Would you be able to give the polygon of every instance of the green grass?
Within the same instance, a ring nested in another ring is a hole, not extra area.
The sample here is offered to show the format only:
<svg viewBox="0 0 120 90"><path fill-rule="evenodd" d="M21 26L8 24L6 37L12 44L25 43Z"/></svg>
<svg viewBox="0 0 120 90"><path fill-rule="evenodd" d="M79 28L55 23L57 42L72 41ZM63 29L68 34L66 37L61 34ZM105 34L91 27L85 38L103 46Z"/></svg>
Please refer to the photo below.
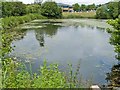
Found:
<svg viewBox="0 0 120 90"><path fill-rule="evenodd" d="M88 12L72 12L74 13L68 12L63 12L62 16L63 14L63 18L67 19L68 18L95 18L96 12L92 11Z"/></svg>

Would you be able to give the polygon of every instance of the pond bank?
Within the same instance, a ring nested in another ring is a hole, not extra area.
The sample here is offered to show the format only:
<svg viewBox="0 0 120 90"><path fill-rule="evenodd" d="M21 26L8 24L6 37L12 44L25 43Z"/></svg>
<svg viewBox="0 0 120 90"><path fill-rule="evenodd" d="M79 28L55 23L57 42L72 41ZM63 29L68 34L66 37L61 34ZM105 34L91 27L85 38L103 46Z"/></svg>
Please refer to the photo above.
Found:
<svg viewBox="0 0 120 90"><path fill-rule="evenodd" d="M1 19L2 23L2 28L8 30L6 29L11 29L21 24L23 24L31 21L35 19L46 19L46 17L39 14L27 14L29 15L19 16L14 16L3 18Z"/></svg>

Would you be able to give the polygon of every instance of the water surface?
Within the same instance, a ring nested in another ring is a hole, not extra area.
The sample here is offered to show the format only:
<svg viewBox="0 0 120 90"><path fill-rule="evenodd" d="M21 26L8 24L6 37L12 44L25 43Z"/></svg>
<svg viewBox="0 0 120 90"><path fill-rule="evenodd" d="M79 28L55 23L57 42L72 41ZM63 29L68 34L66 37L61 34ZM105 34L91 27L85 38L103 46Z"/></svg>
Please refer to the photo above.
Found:
<svg viewBox="0 0 120 90"><path fill-rule="evenodd" d="M16 46L14 51L10 54L14 56L15 56L21 60L24 61L28 62L28 61L32 62L32 65L33 71L37 71L39 67L39 65L42 65L44 60L47 60L48 64L52 63L56 63L59 64L60 70L65 71L67 71L68 64L72 64L73 66L73 70L74 72L79 62L80 64L80 73L85 80L87 79L91 79L92 78L93 83L96 84L104 84L108 82L104 79L106 78L106 73L108 73L111 69L113 65L117 63L114 56L115 56L114 48L109 43L109 39L110 35L104 29L110 26L105 23L105 21L88 19L89 20L83 19L81 20L77 19L75 20L69 19L67 20L59 20L62 22L52 23L47 20L37 20L32 22L27 25L29 25L26 30L24 30L24 33L26 33L22 39L13 41L12 45ZM32 24L34 27L30 28L29 28ZM37 27L38 25L38 28L33 28ZM39 26L44 26L42 27Z"/></svg>

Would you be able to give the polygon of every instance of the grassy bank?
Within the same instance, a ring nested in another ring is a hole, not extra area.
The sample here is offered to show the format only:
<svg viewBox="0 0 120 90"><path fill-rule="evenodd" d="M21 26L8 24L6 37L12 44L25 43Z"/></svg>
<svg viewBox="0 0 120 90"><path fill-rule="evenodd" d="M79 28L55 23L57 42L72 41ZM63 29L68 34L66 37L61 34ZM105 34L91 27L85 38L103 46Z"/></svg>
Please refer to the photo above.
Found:
<svg viewBox="0 0 120 90"><path fill-rule="evenodd" d="M2 28L5 29L10 29L15 27L19 25L24 23L29 22L35 19L45 19L47 18L39 14L27 14L29 15L19 16L15 16L7 17L2 19Z"/></svg>
<svg viewBox="0 0 120 90"><path fill-rule="evenodd" d="M74 13L68 12L64 12L63 14L63 18L67 19L72 18L95 18L96 12L92 11L88 12L72 12Z"/></svg>

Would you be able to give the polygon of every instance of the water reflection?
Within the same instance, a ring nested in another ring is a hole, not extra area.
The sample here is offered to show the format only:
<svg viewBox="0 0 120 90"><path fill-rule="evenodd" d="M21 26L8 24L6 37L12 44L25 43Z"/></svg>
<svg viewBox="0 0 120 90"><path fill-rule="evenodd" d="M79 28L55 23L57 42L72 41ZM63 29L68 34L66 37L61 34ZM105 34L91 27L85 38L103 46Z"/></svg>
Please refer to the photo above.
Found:
<svg viewBox="0 0 120 90"><path fill-rule="evenodd" d="M52 38L53 36L57 34L58 27L60 27L60 26L49 24L48 23L47 27L35 30L36 39L37 39L41 47L44 47L45 42L44 37L47 36Z"/></svg>
<svg viewBox="0 0 120 90"><path fill-rule="evenodd" d="M42 30L35 30L36 39L38 40L41 47L44 47L44 42L45 44L44 37L44 31Z"/></svg>
<svg viewBox="0 0 120 90"><path fill-rule="evenodd" d="M106 79L108 82L108 86L111 86L120 87L120 63L118 63L118 64L113 66L111 70L111 72L107 73L107 78Z"/></svg>
<svg viewBox="0 0 120 90"><path fill-rule="evenodd" d="M36 71L36 68L39 67L39 66L44 59L45 59L49 62L47 63L58 63L66 72L66 68L68 63L73 65L73 67L76 67L77 64L80 59L81 59L80 73L85 77L82 78L87 79L89 79L89 76L93 76L94 81L92 82L97 83L102 83L100 84L106 83L105 78L105 74L110 70L109 68L110 66L111 68L115 61L114 58L114 52L112 47L108 42L109 37L108 33L102 31L95 26L80 24L82 25L76 25L76 23L73 25L64 26L63 24L63 27L58 26L59 23L55 24L57 23L46 22L42 22L43 26L47 26L37 29L35 28L28 30L26 35L22 40L16 41L13 42L16 47L14 51L13 50L12 55L17 56L18 56L21 58L29 60L33 60L35 64L35 67L33 71ZM75 68L72 69L75 71ZM67 22L71 23L70 21Z"/></svg>

